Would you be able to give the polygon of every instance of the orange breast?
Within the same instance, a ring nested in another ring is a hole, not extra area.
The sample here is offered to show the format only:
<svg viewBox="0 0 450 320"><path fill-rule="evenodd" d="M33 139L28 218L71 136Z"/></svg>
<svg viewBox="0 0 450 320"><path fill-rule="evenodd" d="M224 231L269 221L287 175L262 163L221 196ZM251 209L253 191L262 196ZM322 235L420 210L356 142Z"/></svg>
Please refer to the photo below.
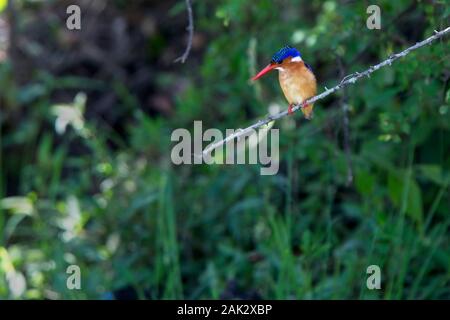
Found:
<svg viewBox="0 0 450 320"><path fill-rule="evenodd" d="M316 79L313 73L305 66L303 62L290 62L285 65L280 66L284 69L279 70L279 79L280 85L285 96L289 103L298 104L302 103L305 100L315 95L317 91Z"/></svg>

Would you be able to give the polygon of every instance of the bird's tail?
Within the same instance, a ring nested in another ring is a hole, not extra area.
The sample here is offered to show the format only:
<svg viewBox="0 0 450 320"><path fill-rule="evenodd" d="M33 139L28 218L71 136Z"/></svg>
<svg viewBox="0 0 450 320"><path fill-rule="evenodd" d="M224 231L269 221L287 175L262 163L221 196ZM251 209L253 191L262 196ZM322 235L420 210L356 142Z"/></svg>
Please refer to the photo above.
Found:
<svg viewBox="0 0 450 320"><path fill-rule="evenodd" d="M304 115L306 119L311 120L313 117L313 104L308 104L301 108L302 112Z"/></svg>

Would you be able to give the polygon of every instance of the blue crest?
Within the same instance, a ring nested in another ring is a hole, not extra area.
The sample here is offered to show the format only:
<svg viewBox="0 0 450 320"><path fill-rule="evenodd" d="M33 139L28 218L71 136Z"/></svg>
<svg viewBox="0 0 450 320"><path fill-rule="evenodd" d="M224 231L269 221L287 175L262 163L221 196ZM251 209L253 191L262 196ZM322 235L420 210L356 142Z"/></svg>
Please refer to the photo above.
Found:
<svg viewBox="0 0 450 320"><path fill-rule="evenodd" d="M280 63L285 59L288 57L301 57L300 52L296 49L288 45L282 48L272 56L271 62L274 63Z"/></svg>

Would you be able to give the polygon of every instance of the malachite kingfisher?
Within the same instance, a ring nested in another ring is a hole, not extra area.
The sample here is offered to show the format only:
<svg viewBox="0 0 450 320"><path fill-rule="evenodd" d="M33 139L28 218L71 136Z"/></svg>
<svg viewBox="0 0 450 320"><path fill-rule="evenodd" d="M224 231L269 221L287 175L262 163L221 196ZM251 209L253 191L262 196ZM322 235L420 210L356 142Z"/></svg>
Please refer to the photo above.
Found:
<svg viewBox="0 0 450 320"><path fill-rule="evenodd" d="M294 105L300 105L306 100L316 95L317 89L316 79L311 67L304 62L299 51L291 46L285 46L273 55L269 65L268 65L252 78L253 81L258 79L270 71L275 69L279 71L279 82L282 90L289 104L288 113L292 115L292 109ZM303 105L301 109L306 119L311 119L313 115L313 104L308 105Z"/></svg>

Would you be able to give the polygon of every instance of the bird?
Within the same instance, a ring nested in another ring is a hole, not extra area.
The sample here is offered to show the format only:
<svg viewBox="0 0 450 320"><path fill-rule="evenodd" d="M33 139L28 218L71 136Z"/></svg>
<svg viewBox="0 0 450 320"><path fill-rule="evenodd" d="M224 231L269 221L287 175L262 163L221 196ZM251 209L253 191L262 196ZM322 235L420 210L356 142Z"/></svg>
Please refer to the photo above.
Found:
<svg viewBox="0 0 450 320"><path fill-rule="evenodd" d="M313 116L313 104L303 104L306 100L316 95L317 89L317 81L312 69L311 66L304 62L300 53L296 48L286 45L276 52L272 57L271 62L250 80L254 81L260 78L264 75L273 70L279 70L279 83L285 97L289 104L288 111L288 115L293 113L292 109L294 105L302 105L301 109L306 119L310 120Z"/></svg>

